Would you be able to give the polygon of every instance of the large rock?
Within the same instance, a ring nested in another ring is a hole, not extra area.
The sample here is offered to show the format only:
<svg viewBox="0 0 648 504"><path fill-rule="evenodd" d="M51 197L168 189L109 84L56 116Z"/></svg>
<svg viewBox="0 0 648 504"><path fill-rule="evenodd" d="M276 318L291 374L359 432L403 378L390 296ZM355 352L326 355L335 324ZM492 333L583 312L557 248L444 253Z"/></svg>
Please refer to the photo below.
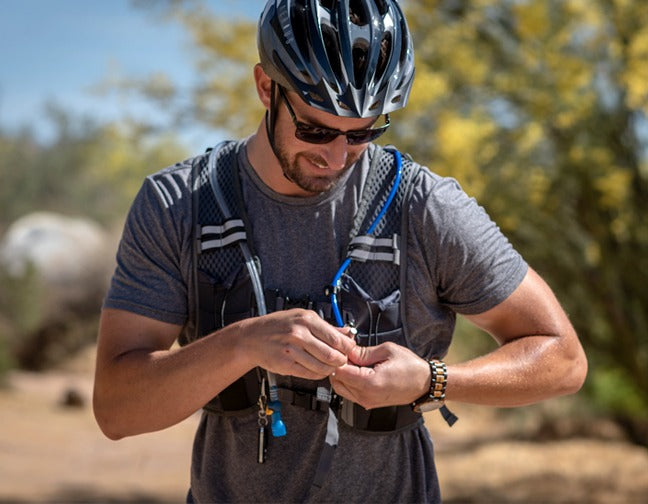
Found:
<svg viewBox="0 0 648 504"><path fill-rule="evenodd" d="M98 225L88 219L68 217L52 213L38 212L24 216L13 223L0 243L0 260L10 274L15 277L24 274L30 264L34 265L45 281L53 285L69 285L94 275L100 270L105 270L105 256L106 234Z"/></svg>
<svg viewBox="0 0 648 504"><path fill-rule="evenodd" d="M14 357L23 367L38 368L46 367L95 337L96 328L88 322L96 319L113 265L114 245L99 225L85 218L76 218L45 212L38 212L21 217L11 225L0 242L0 266L4 271L5 285L11 285L11 292L5 292L0 298L4 318L13 329L7 338Z"/></svg>

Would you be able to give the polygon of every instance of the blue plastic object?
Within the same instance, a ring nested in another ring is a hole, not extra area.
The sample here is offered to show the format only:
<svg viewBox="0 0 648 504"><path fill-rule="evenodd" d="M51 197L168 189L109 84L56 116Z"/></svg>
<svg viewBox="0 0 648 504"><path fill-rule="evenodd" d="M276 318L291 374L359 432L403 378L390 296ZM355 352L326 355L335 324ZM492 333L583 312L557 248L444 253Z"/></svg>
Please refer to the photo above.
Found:
<svg viewBox="0 0 648 504"><path fill-rule="evenodd" d="M271 430L274 437L280 437L285 436L287 432L286 427L282 419L281 414L281 405L280 401L271 401L268 405L269 409L272 410L271 421Z"/></svg>

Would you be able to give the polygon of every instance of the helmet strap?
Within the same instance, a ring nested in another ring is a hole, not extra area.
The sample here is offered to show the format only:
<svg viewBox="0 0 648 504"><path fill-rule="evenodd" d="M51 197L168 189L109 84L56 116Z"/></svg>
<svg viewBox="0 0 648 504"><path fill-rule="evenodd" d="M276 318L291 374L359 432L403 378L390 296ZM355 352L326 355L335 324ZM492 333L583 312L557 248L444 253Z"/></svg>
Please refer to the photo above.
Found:
<svg viewBox="0 0 648 504"><path fill-rule="evenodd" d="M295 182L287 175L277 151L274 139L274 134L276 119L278 105L281 98L275 96L277 95L276 91L277 83L273 80L271 84L271 89L270 106L265 115L265 124L268 140L274 155L279 163L283 174L286 179L293 183Z"/></svg>

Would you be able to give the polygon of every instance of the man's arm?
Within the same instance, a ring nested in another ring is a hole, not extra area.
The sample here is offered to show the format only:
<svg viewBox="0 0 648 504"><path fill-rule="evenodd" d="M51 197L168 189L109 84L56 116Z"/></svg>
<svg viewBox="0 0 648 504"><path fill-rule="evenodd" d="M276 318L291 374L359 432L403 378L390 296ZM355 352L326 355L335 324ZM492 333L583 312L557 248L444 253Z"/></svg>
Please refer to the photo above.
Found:
<svg viewBox="0 0 648 504"><path fill-rule="evenodd" d="M337 367L347 362L346 354L356 345L344 332L326 323L313 312L302 310L292 310L249 319L228 326L182 348L171 348L180 331L179 326L162 322L121 310L106 309L101 313L93 403L96 418L103 432L112 439L163 429L181 421L200 408L230 384L257 365L276 373L317 380L328 375Z"/></svg>
<svg viewBox="0 0 648 504"><path fill-rule="evenodd" d="M468 320L492 335L501 346L491 353L468 362L451 366L452 377L446 390L446 399L504 407L525 405L553 397L577 392L584 382L587 371L587 361L584 351L572 326L552 291L536 272L530 269L525 279L507 300L483 314L467 316Z"/></svg>
<svg viewBox="0 0 648 504"><path fill-rule="evenodd" d="M471 322L491 334L500 345L495 351L467 362L448 366L447 400L504 407L525 405L552 397L576 392L583 384L587 370L586 357L572 326L550 288L533 270L529 269L524 279L515 291L503 302L484 313L467 317ZM368 408L412 402L429 390L430 370L426 362L409 350L394 344L386 344L375 347L356 347L349 356L351 363L336 371L333 382L338 393Z"/></svg>

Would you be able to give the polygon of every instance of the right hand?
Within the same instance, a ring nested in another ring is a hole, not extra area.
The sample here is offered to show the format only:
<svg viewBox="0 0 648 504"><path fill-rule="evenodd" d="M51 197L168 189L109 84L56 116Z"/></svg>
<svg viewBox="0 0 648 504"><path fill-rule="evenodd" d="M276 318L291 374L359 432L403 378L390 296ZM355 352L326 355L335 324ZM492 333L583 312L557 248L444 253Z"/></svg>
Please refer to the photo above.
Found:
<svg viewBox="0 0 648 504"><path fill-rule="evenodd" d="M338 328L326 322L311 310L293 309L252 318L241 321L239 327L244 349L250 356L254 356L255 364L273 373L315 380L327 377L339 367L348 363L347 356L356 345L349 328Z"/></svg>

